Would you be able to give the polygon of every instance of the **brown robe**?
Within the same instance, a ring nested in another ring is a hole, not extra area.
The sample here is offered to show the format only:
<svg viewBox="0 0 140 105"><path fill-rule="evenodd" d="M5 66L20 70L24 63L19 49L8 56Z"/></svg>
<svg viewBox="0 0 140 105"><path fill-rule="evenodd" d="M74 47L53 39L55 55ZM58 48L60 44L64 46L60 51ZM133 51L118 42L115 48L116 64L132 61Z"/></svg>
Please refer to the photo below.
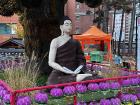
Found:
<svg viewBox="0 0 140 105"><path fill-rule="evenodd" d="M55 62L62 66L62 67L66 67L71 70L74 71L75 71L76 68L81 65L85 65L84 66L81 71L80 74L84 74L86 70L85 64L86 66L86 62L83 51L82 50L81 45L79 41L71 38L69 41L68 41L63 45L57 48L57 50ZM58 70L53 70L50 75L47 82L47 85L58 84L62 83L75 82L76 80L76 75L67 74ZM94 79L90 77L88 78L86 79ZM95 80L95 77L94 78Z"/></svg>

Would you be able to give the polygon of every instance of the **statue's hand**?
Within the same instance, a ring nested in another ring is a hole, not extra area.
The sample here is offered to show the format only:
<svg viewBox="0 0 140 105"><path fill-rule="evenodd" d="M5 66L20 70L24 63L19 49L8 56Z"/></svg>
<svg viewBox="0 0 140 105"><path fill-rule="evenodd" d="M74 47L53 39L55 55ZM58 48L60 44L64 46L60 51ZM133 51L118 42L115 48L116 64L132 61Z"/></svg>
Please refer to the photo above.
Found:
<svg viewBox="0 0 140 105"><path fill-rule="evenodd" d="M80 65L74 72L75 74L79 74L80 73L82 68L83 68L83 65Z"/></svg>
<svg viewBox="0 0 140 105"><path fill-rule="evenodd" d="M73 72L76 74L79 74L81 71L81 69L77 69Z"/></svg>
<svg viewBox="0 0 140 105"><path fill-rule="evenodd" d="M65 67L62 68L64 69L66 74L75 74L73 71Z"/></svg>

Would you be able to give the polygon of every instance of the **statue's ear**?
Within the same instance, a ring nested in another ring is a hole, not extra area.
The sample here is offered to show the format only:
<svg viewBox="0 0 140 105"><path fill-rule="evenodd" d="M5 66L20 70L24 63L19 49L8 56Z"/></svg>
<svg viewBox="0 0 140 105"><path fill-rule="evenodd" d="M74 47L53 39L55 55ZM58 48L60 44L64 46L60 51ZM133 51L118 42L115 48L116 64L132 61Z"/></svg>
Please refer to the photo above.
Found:
<svg viewBox="0 0 140 105"><path fill-rule="evenodd" d="M63 25L60 25L60 29L62 32L63 29Z"/></svg>

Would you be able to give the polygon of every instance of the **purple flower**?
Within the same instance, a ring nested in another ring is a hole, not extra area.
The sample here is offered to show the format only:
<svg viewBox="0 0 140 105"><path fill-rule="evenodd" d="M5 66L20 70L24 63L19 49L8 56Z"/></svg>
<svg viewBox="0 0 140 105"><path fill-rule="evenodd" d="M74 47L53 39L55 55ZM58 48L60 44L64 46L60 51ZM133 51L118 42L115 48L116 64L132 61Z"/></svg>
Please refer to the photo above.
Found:
<svg viewBox="0 0 140 105"><path fill-rule="evenodd" d="M87 103L85 102L78 102L77 105L87 105Z"/></svg>
<svg viewBox="0 0 140 105"><path fill-rule="evenodd" d="M65 86L63 90L64 94L68 95L72 95L76 93L76 90L74 86L66 86L66 88Z"/></svg>
<svg viewBox="0 0 140 105"><path fill-rule="evenodd" d="M134 104L138 99L136 95L131 95L130 99Z"/></svg>
<svg viewBox="0 0 140 105"><path fill-rule="evenodd" d="M139 93L137 94L136 94L138 99L140 99L140 93Z"/></svg>
<svg viewBox="0 0 140 105"><path fill-rule="evenodd" d="M59 97L63 96L63 92L62 89L58 88L53 88L53 90L52 88L50 92L51 96L55 97Z"/></svg>
<svg viewBox="0 0 140 105"><path fill-rule="evenodd" d="M88 84L88 89L92 91L98 91L99 89L99 85L96 83L92 83Z"/></svg>
<svg viewBox="0 0 140 105"><path fill-rule="evenodd" d="M99 86L101 90L106 90L110 88L110 87L109 83L100 83Z"/></svg>
<svg viewBox="0 0 140 105"><path fill-rule="evenodd" d="M48 95L45 93L38 92L40 93L36 93L34 97L34 98L37 103L46 104L47 104L48 100Z"/></svg>
<svg viewBox="0 0 140 105"><path fill-rule="evenodd" d="M138 78L134 78L132 79L131 80L131 85L138 85L139 83L139 79Z"/></svg>
<svg viewBox="0 0 140 105"><path fill-rule="evenodd" d="M4 90L0 90L0 98L3 98L5 94L8 94L8 91Z"/></svg>
<svg viewBox="0 0 140 105"><path fill-rule="evenodd" d="M101 99L100 104L101 105L111 105L111 101L109 100Z"/></svg>
<svg viewBox="0 0 140 105"><path fill-rule="evenodd" d="M125 80L123 80L122 83L123 86L127 86L131 85L131 80L129 79Z"/></svg>
<svg viewBox="0 0 140 105"><path fill-rule="evenodd" d="M120 89L121 86L120 85L118 82L114 82L110 83L110 88L113 89Z"/></svg>
<svg viewBox="0 0 140 105"><path fill-rule="evenodd" d="M128 73L130 72L122 70L121 73L122 76L126 76L130 74Z"/></svg>
<svg viewBox="0 0 140 105"><path fill-rule="evenodd" d="M12 95L8 94L5 94L3 98L4 103L10 103L10 96Z"/></svg>
<svg viewBox="0 0 140 105"><path fill-rule="evenodd" d="M80 84L76 85L76 88L79 93L84 93L88 90L87 89L86 85L85 85Z"/></svg>
<svg viewBox="0 0 140 105"><path fill-rule="evenodd" d="M90 102L89 105L95 105L95 103L94 102Z"/></svg>
<svg viewBox="0 0 140 105"><path fill-rule="evenodd" d="M102 66L98 65L97 66L96 70L101 70L102 68Z"/></svg>
<svg viewBox="0 0 140 105"><path fill-rule="evenodd" d="M5 90L5 89L1 84L0 86L0 90Z"/></svg>
<svg viewBox="0 0 140 105"><path fill-rule="evenodd" d="M18 98L17 103L16 105L31 105L31 100L29 96L23 96L25 97Z"/></svg>
<svg viewBox="0 0 140 105"><path fill-rule="evenodd" d="M129 102L131 98L131 95L122 95L121 100L124 102Z"/></svg>
<svg viewBox="0 0 140 105"><path fill-rule="evenodd" d="M99 105L99 103L94 102L90 102L89 105Z"/></svg>
<svg viewBox="0 0 140 105"><path fill-rule="evenodd" d="M118 98L114 98L116 99L112 98L111 101L111 105L121 105L121 100Z"/></svg>
<svg viewBox="0 0 140 105"><path fill-rule="evenodd" d="M86 64L86 68L90 70L91 68L91 64Z"/></svg>

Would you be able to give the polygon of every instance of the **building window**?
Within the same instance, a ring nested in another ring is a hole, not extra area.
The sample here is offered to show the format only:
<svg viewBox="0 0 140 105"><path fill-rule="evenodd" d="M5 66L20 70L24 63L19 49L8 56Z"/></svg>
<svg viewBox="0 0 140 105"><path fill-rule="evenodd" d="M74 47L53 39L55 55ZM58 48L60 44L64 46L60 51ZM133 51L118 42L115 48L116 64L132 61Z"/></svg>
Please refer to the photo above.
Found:
<svg viewBox="0 0 140 105"><path fill-rule="evenodd" d="M80 16L76 16L76 20L79 21L80 21Z"/></svg>
<svg viewBox="0 0 140 105"><path fill-rule="evenodd" d="M0 34L8 34L6 35L12 34L16 34L16 24L12 24L0 23Z"/></svg>
<svg viewBox="0 0 140 105"><path fill-rule="evenodd" d="M76 2L76 9L80 9L80 3L78 2Z"/></svg>
<svg viewBox="0 0 140 105"><path fill-rule="evenodd" d="M75 32L76 34L80 34L80 28L78 27L76 27L76 31Z"/></svg>

